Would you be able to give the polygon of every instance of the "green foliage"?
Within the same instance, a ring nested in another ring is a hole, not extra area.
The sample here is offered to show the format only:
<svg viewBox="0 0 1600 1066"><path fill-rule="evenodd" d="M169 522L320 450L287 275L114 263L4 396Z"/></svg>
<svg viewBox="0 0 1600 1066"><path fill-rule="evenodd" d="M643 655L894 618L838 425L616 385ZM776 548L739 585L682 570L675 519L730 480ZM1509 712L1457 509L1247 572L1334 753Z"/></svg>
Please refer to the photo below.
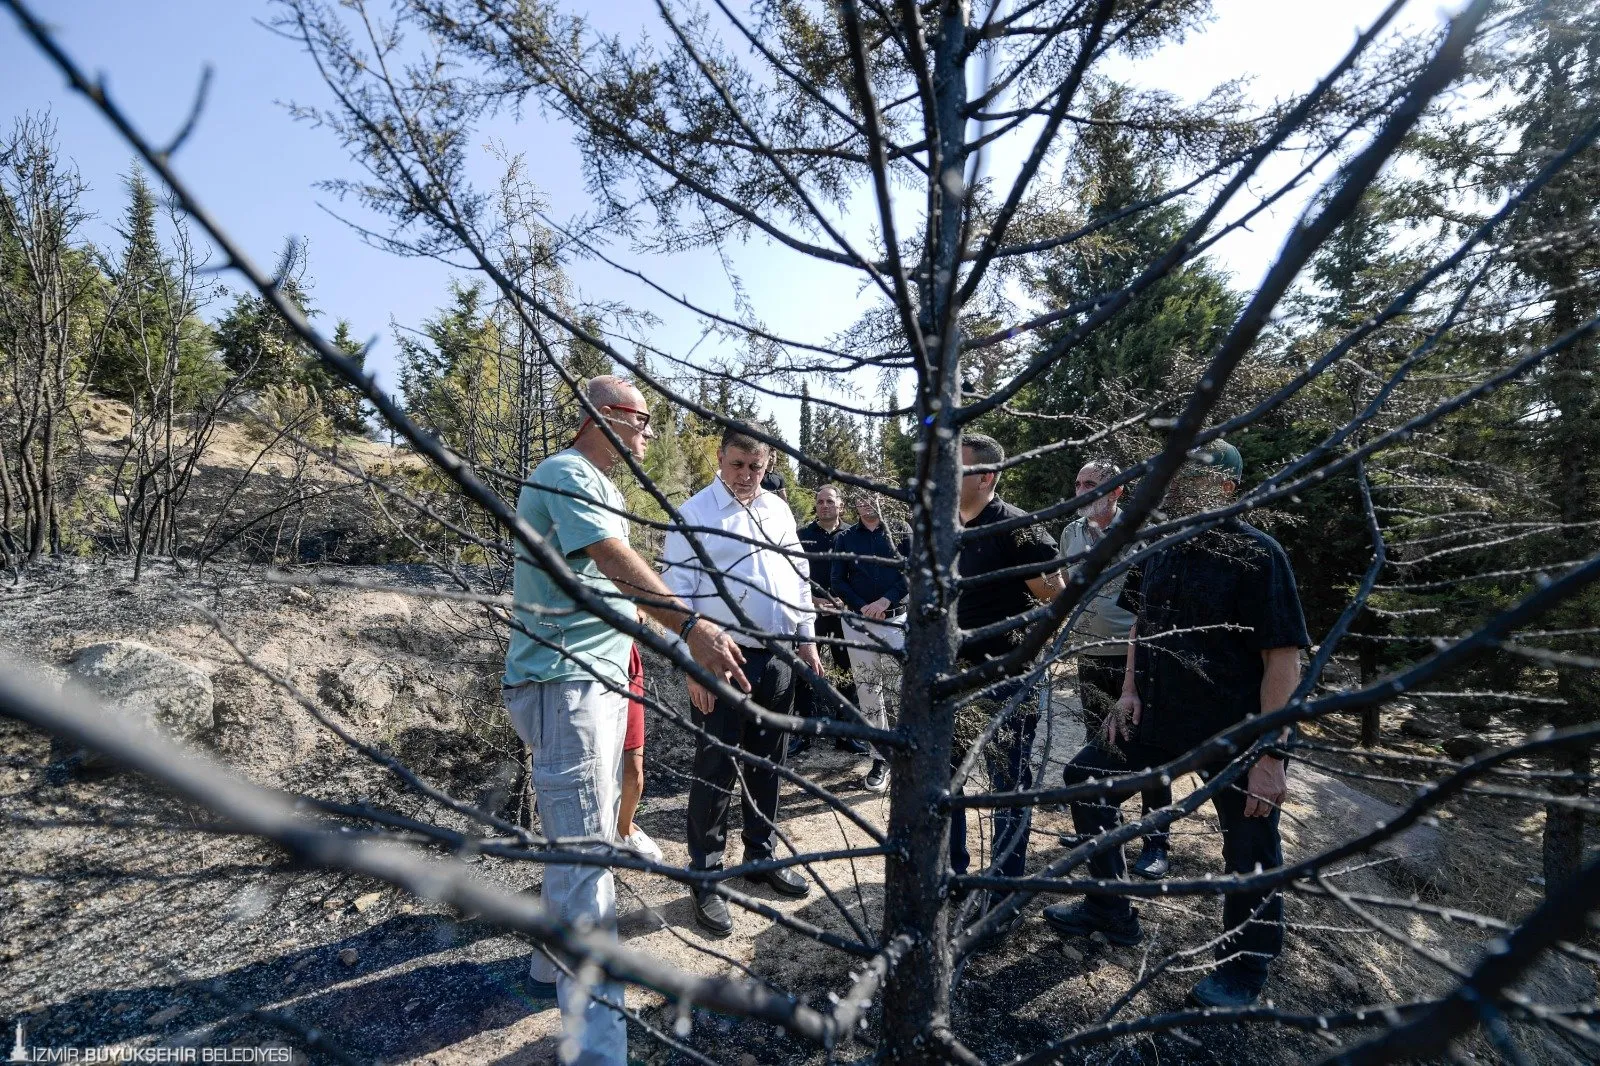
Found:
<svg viewBox="0 0 1600 1066"><path fill-rule="evenodd" d="M103 353L91 372L91 384L103 393L139 406L170 401L178 411L195 410L223 384L227 374L218 362L211 328L200 318L191 265L177 259L163 248L157 226L157 200L141 169L135 168L126 178L129 200L120 234L125 248L108 282L117 292Z"/></svg>
<svg viewBox="0 0 1600 1066"><path fill-rule="evenodd" d="M1241 306L1221 273L1202 259L1172 272L1143 292L1107 325L1073 346L1018 397L1016 408L1056 418L1037 418L997 414L983 425L1013 454L1084 434L1079 430L1111 423L1148 405L1167 381L1180 355L1201 356L1219 340ZM1124 287L1175 241L1188 222L1174 201L1109 222L1091 236L1035 257L1023 280L1043 307L1065 307ZM1107 124L1087 127L1081 136L1074 168L1064 192L1076 210L1046 220L1059 227L1115 217L1122 210L1155 198L1166 190L1163 162L1153 149L1113 122L1121 105L1115 94L1099 100L1093 113ZM1031 509L1058 501L1080 464L1100 450L1067 448L1006 474L1006 498ZM1082 313L1066 319L1044 335L1038 343L1048 349L1084 321ZM980 393L1005 367L987 367L969 386Z"/></svg>
<svg viewBox="0 0 1600 1066"><path fill-rule="evenodd" d="M246 378L255 390L273 385L304 387L322 404L340 432L359 433L366 429L360 395L322 363L268 302L257 294L238 295L233 305L216 324L216 343L226 368L237 378ZM311 300L306 247L291 240L286 243L275 269L279 293L306 318L313 319L319 315ZM361 361L360 349L345 331L346 352Z"/></svg>

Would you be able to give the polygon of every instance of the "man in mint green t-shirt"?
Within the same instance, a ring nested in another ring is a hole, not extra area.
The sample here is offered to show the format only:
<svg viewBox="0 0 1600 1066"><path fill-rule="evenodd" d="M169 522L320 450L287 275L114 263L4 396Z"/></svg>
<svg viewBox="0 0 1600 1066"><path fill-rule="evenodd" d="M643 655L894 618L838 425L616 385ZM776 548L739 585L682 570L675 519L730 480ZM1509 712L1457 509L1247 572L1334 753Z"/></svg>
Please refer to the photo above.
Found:
<svg viewBox="0 0 1600 1066"><path fill-rule="evenodd" d="M521 547L515 563L513 623L504 678L505 696L512 723L531 753L533 785L543 834L571 846L604 850L616 844L632 638L574 601ZM562 553L573 576L627 620L637 619L636 606L685 639L696 662L748 692L740 649L716 623L692 614L629 544L625 500L608 475L622 455L598 425L586 418L572 446L545 459L520 491L518 513L538 535ZM622 1014L603 1003L623 1004L623 987L609 980L585 988L537 951L529 967L533 981L555 984L566 1031L577 1038L579 1066L626 1066L626 1030ZM615 887L608 867L553 864L545 868L541 898L547 910L571 926L615 930ZM648 410L640 390L624 379L608 375L589 380L585 396L625 448L641 460L651 435Z"/></svg>

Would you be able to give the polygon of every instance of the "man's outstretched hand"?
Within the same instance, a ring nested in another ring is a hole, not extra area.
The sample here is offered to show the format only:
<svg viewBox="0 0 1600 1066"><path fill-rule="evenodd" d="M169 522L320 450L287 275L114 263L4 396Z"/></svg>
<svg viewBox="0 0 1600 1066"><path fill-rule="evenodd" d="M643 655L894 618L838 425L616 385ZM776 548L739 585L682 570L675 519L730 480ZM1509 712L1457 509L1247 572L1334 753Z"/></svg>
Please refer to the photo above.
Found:
<svg viewBox="0 0 1600 1066"><path fill-rule="evenodd" d="M718 677L725 678L737 688L745 692L751 691L751 686L741 669L745 660L741 649L721 626L702 618L689 632L687 641L690 653L696 662ZM703 713L710 712L708 706Z"/></svg>

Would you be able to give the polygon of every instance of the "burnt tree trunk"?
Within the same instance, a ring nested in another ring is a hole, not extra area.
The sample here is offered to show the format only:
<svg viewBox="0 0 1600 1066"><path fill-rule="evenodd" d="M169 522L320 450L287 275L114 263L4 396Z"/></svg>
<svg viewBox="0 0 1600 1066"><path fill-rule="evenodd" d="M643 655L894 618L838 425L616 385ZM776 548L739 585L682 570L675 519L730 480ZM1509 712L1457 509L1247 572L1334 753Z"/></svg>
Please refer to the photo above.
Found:
<svg viewBox="0 0 1600 1066"><path fill-rule="evenodd" d="M918 465L929 474L913 503L908 612L899 727L912 744L894 754L888 836L894 849L886 860L884 942L902 933L911 936L912 948L889 975L884 994L883 1049L886 1061L901 1066L929 1066L946 1061L932 1034L948 1025L952 967L947 890L949 815L940 808L952 774L953 700L936 696L936 684L955 668L958 633L953 607L962 456L954 415L961 399L959 316L949 306L958 284L964 194L966 81L963 66L965 31L961 5L947 5L930 41L934 55L934 88L940 160L929 182L927 241L917 271L921 331L928 340L929 366L918 376L917 417L924 427Z"/></svg>

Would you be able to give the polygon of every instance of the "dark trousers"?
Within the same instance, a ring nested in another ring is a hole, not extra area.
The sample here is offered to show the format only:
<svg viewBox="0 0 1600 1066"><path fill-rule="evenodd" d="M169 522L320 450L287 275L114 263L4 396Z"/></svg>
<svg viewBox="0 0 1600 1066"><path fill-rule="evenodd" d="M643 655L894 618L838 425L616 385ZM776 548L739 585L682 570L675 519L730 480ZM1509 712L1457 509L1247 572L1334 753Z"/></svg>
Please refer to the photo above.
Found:
<svg viewBox="0 0 1600 1066"><path fill-rule="evenodd" d="M998 730L981 755L994 792L1022 791L1032 788L1033 780L1030 758L1038 719L1035 709L1024 703ZM992 812L991 862L1003 855L998 872L999 876L1018 877L1024 874L1031 823L1031 807L997 808ZM951 867L956 874L967 873L970 863L967 836L966 808L957 808L952 815L950 830ZM1023 688L1023 682L1015 681L998 686L991 697L997 711Z"/></svg>
<svg viewBox="0 0 1600 1066"><path fill-rule="evenodd" d="M847 648L839 644L819 644L818 649L825 665L830 660L842 678L835 683L835 688L852 704L857 702L856 689L851 680L851 669ZM795 688L794 701L794 714L808 718L820 713L829 717L837 717L833 708L817 695L811 683L802 680ZM818 611L815 622L815 633L819 638L843 638L842 622L838 615L826 614Z"/></svg>
<svg viewBox="0 0 1600 1066"><path fill-rule="evenodd" d="M1251 891L1225 894L1223 912L1224 931L1232 931L1215 948L1218 960L1243 952L1236 965L1249 970L1264 971L1270 960L1281 952L1284 939L1282 895L1275 891ZM1282 866L1279 809L1264 817L1245 817L1244 777L1212 797L1222 834L1224 866L1227 873L1252 873ZM1140 742L1127 742L1116 752L1093 742L1077 754L1067 766L1063 778L1068 786L1109 774L1144 770L1166 762L1175 754ZM1108 795L1104 801L1079 801L1072 803L1073 824L1080 835L1093 835L1115 827L1120 821L1120 802L1132 792ZM1127 870L1120 846L1104 850L1088 861L1091 874L1099 880L1126 880ZM1125 912L1130 905L1126 896L1090 894L1086 901L1109 911ZM1201 770L1201 777L1209 779L1221 764Z"/></svg>
<svg viewBox="0 0 1600 1066"><path fill-rule="evenodd" d="M781 778L775 772L737 761L732 755L698 739L688 803L687 841L692 869L722 869L731 799L738 789L742 806L744 862L772 858ZM784 763L787 732L761 726L718 699L711 714L700 717L700 723L713 737L777 764ZM750 697L759 705L777 714L789 714L795 697L792 668L766 651L744 648L744 673L754 686Z"/></svg>
<svg viewBox="0 0 1600 1066"><path fill-rule="evenodd" d="M1114 657L1082 655L1078 656L1078 689L1083 709L1087 743L1095 743L1102 736L1105 719L1115 709L1122 692L1126 667L1126 654ZM1141 815L1172 805L1172 792L1170 786L1153 786L1142 791ZM1164 848L1168 846L1168 835L1164 831L1144 835L1144 840Z"/></svg>

